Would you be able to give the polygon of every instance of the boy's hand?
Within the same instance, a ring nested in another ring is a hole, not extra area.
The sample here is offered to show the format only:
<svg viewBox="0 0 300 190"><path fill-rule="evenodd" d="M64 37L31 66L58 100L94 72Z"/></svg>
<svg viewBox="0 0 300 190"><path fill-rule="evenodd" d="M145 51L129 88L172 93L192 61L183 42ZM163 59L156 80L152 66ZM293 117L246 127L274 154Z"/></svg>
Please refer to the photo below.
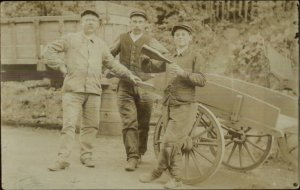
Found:
<svg viewBox="0 0 300 190"><path fill-rule="evenodd" d="M173 63L171 64L168 65L168 66L171 73L172 74L176 74L180 76L183 76L185 71L179 66L177 64Z"/></svg>
<svg viewBox="0 0 300 190"><path fill-rule="evenodd" d="M142 81L140 78L132 74L129 76L129 80L135 84L137 84L138 81Z"/></svg>

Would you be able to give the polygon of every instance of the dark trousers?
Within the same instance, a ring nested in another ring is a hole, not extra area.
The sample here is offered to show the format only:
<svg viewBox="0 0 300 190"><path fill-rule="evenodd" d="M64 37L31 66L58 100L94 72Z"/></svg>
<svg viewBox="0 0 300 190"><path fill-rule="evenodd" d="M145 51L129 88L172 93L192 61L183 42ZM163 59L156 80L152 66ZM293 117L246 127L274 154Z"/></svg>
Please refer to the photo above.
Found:
<svg viewBox="0 0 300 190"><path fill-rule="evenodd" d="M147 151L147 146L149 126L153 103L153 100L149 94L145 91L136 87L132 84L126 81L120 80L117 93L118 103L119 112L122 120L123 126L122 132L123 136L123 141L126 151L127 156L127 160L133 157L137 158L142 155Z"/></svg>

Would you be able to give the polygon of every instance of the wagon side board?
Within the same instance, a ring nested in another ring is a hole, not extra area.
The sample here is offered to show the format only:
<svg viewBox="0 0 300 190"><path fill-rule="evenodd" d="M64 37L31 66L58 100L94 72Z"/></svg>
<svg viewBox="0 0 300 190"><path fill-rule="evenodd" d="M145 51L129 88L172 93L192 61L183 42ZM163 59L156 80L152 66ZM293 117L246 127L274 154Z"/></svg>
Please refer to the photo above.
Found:
<svg viewBox="0 0 300 190"><path fill-rule="evenodd" d="M207 77L208 81L211 81L226 87L242 92L251 96L259 99L277 107L280 108L282 114L286 115L290 117L298 118L298 101L296 97L293 97L279 92L271 89L267 88L251 83L236 79L215 74L207 74Z"/></svg>
<svg viewBox="0 0 300 190"><path fill-rule="evenodd" d="M53 41L65 34L72 32L78 32L80 28L80 16L40 16L38 17L31 17L9 18L1 18L1 65L35 65L39 63L43 49L48 43ZM108 22L103 23L98 32L98 36L102 37L108 44L112 44L115 39L122 33L128 31L128 16L120 16L111 17ZM124 18L123 22L120 22L120 17Z"/></svg>
<svg viewBox="0 0 300 190"><path fill-rule="evenodd" d="M257 128L262 130L267 129L272 130L276 133L276 125L278 117L280 113L280 109L266 102L256 98L244 93L214 82L208 81L206 87L196 88L196 100L206 105L208 105L214 108L214 110L219 110L224 113L227 113L227 118L223 118L227 123L231 127L238 127L242 126L247 127ZM233 120L232 115L238 111L236 120ZM238 110L236 110L237 101L241 104ZM219 116L217 112L213 112L218 116Z"/></svg>

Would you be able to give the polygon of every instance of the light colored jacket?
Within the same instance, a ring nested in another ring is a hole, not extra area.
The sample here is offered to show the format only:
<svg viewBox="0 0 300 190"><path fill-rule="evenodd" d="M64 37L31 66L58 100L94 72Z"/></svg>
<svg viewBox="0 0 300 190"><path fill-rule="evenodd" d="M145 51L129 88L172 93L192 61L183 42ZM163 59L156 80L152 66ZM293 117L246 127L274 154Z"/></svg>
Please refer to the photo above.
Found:
<svg viewBox="0 0 300 190"><path fill-rule="evenodd" d="M111 54L109 49L106 43L100 38L96 36L88 40L83 34L84 33L78 32L80 33L71 33L63 36L59 39L51 43L47 46L43 56L49 67L55 70L59 70L60 66L63 64L65 64L67 68L67 73L65 77L63 87L63 91L68 92L77 92L98 94L100 95L102 91L100 81L102 77L102 65L113 71L118 77L123 77L128 78L131 74L129 70L118 62ZM63 56L59 55L62 53L66 54Z"/></svg>

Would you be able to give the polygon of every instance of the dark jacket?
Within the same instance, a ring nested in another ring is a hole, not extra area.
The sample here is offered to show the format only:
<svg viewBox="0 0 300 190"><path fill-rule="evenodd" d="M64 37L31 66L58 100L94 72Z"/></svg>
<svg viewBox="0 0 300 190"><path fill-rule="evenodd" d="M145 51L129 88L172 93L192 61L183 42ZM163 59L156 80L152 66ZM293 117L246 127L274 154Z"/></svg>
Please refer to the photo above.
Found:
<svg viewBox="0 0 300 190"><path fill-rule="evenodd" d="M146 44L162 53L166 53L169 51L163 47L160 43L149 35L147 34L143 34L138 40L134 42L131 38L129 32L127 32L120 35L120 36L114 43L110 49L113 56L118 56L116 55L120 54L120 62L135 74L143 80L147 80L151 78L151 74L147 73L145 73L145 69L142 69L143 62L155 62L154 60L144 59L144 58L141 54L141 50L143 45ZM146 71L151 72L151 68L150 68Z"/></svg>
<svg viewBox="0 0 300 190"><path fill-rule="evenodd" d="M152 70L156 70L159 72L163 72L166 71L166 78L167 78L165 86L164 95L164 105L178 105L191 103L195 101L195 86L203 87L205 85L206 81L204 73L204 62L203 57L193 51L192 46L185 50L185 51L178 55L177 52L172 54L168 55L169 59L173 60L173 62L179 65L185 71L184 76L172 76L168 70L168 64L165 71L162 66L160 71L157 65L152 65ZM148 64L147 67L151 67ZM156 69L153 68L156 67Z"/></svg>

